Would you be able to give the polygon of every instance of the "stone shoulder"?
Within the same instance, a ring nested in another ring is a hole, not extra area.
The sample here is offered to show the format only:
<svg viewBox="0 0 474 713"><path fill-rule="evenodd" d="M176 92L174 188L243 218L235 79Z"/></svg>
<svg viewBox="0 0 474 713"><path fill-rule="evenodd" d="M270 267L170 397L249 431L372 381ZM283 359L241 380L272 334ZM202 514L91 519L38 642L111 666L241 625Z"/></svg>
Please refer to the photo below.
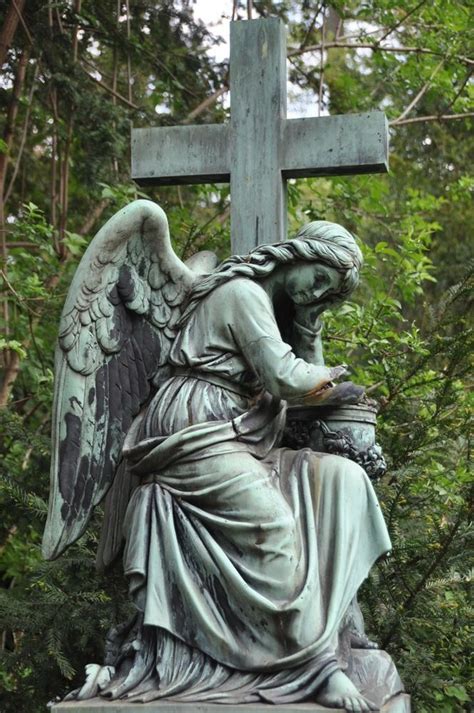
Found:
<svg viewBox="0 0 474 713"><path fill-rule="evenodd" d="M222 299L229 298L235 298L245 301L248 299L253 300L257 299L259 302L264 301L270 304L270 299L261 285L256 281L246 277L235 277L216 288L212 293Z"/></svg>

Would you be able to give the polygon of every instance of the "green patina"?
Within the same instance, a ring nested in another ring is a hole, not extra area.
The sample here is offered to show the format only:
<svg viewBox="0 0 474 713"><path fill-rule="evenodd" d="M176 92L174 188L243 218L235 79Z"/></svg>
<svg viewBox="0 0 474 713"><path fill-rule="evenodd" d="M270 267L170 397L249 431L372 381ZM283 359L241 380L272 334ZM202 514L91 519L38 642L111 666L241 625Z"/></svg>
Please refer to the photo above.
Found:
<svg viewBox="0 0 474 713"><path fill-rule="evenodd" d="M148 702L164 696L186 701L213 699L228 702L293 702L313 698L326 705L356 711L376 709L342 671L338 639L350 625L357 590L376 560L390 549L390 541L372 485L363 469L347 458L281 447L287 404L356 404L364 391L350 382L333 384L346 370L324 366L320 315L346 298L357 285L362 256L353 237L343 227L322 221L309 224L292 241L285 241L285 180L290 176L386 170L386 139L384 115L289 121L285 114L284 27L276 19L233 24L231 58L233 102L231 127L184 127L135 134L135 178L173 182L232 178L232 251L242 253L217 266L209 255L195 257L186 265L173 253L165 213L151 201L136 201L115 215L93 239L76 273L62 314L57 352L53 432L52 490L43 546L45 557L53 560L82 535L95 506L105 498L105 519L97 561L107 567L124 550L124 569L137 613L132 621L109 632L105 665L90 665L86 684L71 696L79 700L101 697ZM360 653L352 677L360 682L375 669L385 682L377 693L377 705L403 690L395 670L385 652ZM156 138L174 149L157 174L148 142ZM220 153L211 155L205 148L215 135ZM178 151L182 140L189 142L189 156Z"/></svg>

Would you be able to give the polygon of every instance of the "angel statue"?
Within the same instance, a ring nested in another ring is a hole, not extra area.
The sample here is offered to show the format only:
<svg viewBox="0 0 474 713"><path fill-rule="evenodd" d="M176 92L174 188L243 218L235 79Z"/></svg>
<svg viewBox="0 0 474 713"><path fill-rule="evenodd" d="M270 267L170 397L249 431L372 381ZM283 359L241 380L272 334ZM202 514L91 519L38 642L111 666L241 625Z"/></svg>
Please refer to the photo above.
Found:
<svg viewBox="0 0 474 713"><path fill-rule="evenodd" d="M310 701L350 711L377 710L341 668L337 639L353 600L373 564L392 547L373 487L361 466L343 457L280 447L287 404L354 403L364 391L350 382L334 383L347 372L343 366L325 367L321 347L321 313L349 296L358 283L362 257L353 236L341 226L323 221L308 223L292 240L258 247L246 256L233 256L217 266L209 254L197 255L186 265L173 252L165 212L153 202L138 199L111 218L90 244L75 274L61 318L56 359L51 497L43 545L44 557L54 559L83 534L93 510L105 497L103 530L97 559L105 568L123 551L123 567L136 613L131 622L116 627L108 634L105 665L90 665L87 683L69 697L147 702L165 698L180 702L275 703Z"/></svg>

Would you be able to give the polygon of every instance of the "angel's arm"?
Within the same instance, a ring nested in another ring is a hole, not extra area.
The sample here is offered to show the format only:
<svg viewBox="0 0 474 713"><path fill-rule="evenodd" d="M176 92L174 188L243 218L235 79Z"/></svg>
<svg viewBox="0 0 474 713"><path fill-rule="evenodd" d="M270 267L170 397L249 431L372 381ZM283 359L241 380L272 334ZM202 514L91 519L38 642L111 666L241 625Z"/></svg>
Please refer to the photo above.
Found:
<svg viewBox="0 0 474 713"><path fill-rule="evenodd" d="M324 365L324 361L322 341L322 334L323 324L319 317L314 315L311 308L305 307L296 311L292 332L292 346L296 355L312 365Z"/></svg>
<svg viewBox="0 0 474 713"><path fill-rule="evenodd" d="M230 295L229 308L233 311L232 334L245 359L267 391L279 398L290 401L316 402L320 400L319 392L339 374L333 370L322 365L316 365L296 356L291 346L283 341L276 321L270 300L261 287L247 280L245 285L235 283Z"/></svg>
<svg viewBox="0 0 474 713"><path fill-rule="evenodd" d="M346 373L345 368L340 366L329 368L323 365L316 365L296 356L291 346L283 341L276 321L271 302L261 287L246 280L246 286L236 284L228 296L228 308L234 315L230 324L233 337L249 366L255 373L265 389L273 395L291 403L314 404L329 404L358 403L365 390L349 382L334 385L333 381Z"/></svg>

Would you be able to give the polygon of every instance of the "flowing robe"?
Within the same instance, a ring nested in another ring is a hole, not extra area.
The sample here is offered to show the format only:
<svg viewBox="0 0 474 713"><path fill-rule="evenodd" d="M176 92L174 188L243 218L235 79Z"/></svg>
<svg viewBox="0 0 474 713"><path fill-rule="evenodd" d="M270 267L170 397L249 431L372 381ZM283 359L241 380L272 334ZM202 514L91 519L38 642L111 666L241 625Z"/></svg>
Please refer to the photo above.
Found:
<svg viewBox="0 0 474 713"><path fill-rule="evenodd" d="M390 549L390 540L373 488L364 471L357 464L337 456L279 448L287 401L311 401L311 395L328 379L327 370L299 359L281 337L270 300L259 284L245 278L236 278L215 289L200 302L174 342L169 359L175 374L163 384L144 414L136 444L128 453L133 470L142 480L133 494L126 514L124 565L134 603L143 614L142 661L102 694L113 698L126 695L143 701L170 695L182 700L273 701L302 700L316 690L339 665L335 655L338 631L348 606L376 560Z"/></svg>

